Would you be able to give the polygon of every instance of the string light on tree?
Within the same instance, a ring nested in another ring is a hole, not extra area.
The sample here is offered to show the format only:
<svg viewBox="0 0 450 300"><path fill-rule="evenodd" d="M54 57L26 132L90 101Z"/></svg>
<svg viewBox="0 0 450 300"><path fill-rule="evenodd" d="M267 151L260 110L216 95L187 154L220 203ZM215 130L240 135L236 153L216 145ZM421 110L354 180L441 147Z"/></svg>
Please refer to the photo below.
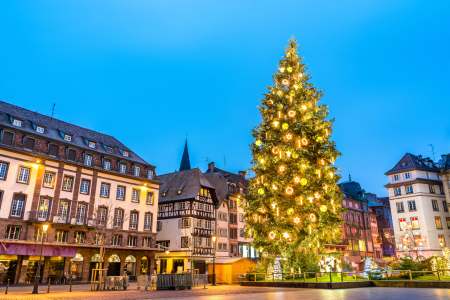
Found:
<svg viewBox="0 0 450 300"><path fill-rule="evenodd" d="M339 177L333 164L339 154L331 137L332 122L328 118L327 106L320 104L321 93L309 82L309 76L305 71L305 67L297 53L297 44L291 40L273 78L274 82L260 105L262 123L253 131L254 139L252 146L254 179L250 181L246 212L250 217L257 211L259 216L258 221L253 218L248 218L248 225L253 234L253 242L256 249L263 248L267 257L272 257L276 263L283 257L283 267L294 256L304 253L319 252L321 245L332 243L339 234L335 229L340 227L341 195L337 183Z"/></svg>

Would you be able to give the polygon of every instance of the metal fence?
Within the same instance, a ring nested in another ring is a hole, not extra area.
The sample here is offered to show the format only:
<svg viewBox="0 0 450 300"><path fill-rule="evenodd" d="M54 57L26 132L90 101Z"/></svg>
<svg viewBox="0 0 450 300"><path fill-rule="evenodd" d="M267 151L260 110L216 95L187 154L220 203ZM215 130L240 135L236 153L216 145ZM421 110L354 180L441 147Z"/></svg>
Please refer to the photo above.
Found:
<svg viewBox="0 0 450 300"><path fill-rule="evenodd" d="M203 286L204 288L208 283L208 275L204 274L181 273L183 274L157 274L157 290L178 289L190 289L193 287Z"/></svg>

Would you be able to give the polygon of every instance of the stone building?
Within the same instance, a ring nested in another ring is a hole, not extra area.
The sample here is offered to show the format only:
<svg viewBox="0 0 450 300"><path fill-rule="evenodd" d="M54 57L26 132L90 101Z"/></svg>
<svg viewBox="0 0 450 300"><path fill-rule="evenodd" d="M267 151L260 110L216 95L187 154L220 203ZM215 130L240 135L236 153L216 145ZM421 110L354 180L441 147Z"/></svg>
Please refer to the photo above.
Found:
<svg viewBox="0 0 450 300"><path fill-rule="evenodd" d="M154 178L155 167L149 164L114 137L68 123L0 101L0 227L3 233L0 239L0 265L4 271L0 280L4 282L8 279L13 283L25 283L33 281L40 258L41 244L43 256L43 265L40 276L42 283L50 279L57 282L71 277L75 280L88 281L91 270L97 267L100 260L99 249L105 249L104 261L110 275L120 275L126 270L131 277L150 272L154 263L156 228L156 219L159 184ZM48 224L48 230L44 233L44 224Z"/></svg>

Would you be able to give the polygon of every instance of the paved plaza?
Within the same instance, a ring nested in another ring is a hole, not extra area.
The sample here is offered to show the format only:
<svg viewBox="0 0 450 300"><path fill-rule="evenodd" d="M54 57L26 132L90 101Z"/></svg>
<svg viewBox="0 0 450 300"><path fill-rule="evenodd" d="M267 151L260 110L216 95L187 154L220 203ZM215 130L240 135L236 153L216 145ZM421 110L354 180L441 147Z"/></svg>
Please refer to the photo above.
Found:
<svg viewBox="0 0 450 300"><path fill-rule="evenodd" d="M85 290L89 287L81 284L81 286L75 286L72 293L62 291L67 287L55 287L53 292L49 294L43 293L36 295L31 295L31 287L15 287L11 288L8 295L0 294L0 300L38 300L42 299L63 300L81 299L86 300L94 299L97 300L102 300L106 299L110 300L121 299L125 300L142 299L195 299L228 300L236 299L243 300L294 300L298 299L305 300L320 300L331 299L335 300L353 299L363 300L367 299L374 300L426 300L430 299L445 300L450 299L450 290L446 289L416 289L394 288L365 288L337 290L299 289L226 286L208 287L207 289L197 288L192 290L172 291L155 291L149 292L137 291L132 285L130 290L126 291L108 292L90 292ZM43 286L40 291L44 292L46 290Z"/></svg>

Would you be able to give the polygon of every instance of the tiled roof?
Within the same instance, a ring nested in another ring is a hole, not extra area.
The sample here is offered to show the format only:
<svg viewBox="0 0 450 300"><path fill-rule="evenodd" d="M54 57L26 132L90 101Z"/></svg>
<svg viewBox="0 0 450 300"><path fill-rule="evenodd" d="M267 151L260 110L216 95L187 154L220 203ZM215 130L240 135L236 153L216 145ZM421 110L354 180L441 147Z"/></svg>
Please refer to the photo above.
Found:
<svg viewBox="0 0 450 300"><path fill-rule="evenodd" d="M198 194L201 187L208 188L212 190L212 197L216 198L214 187L204 175L199 168L193 168L195 169L186 170L162 175L158 176L157 180L161 181L159 202L161 203L171 201L175 201L195 198Z"/></svg>
<svg viewBox="0 0 450 300"><path fill-rule="evenodd" d="M420 156L414 155L410 153L406 153L398 163L391 169L384 174L389 175L402 172L414 170L418 170L436 172L440 172L438 165L429 158Z"/></svg>
<svg viewBox="0 0 450 300"><path fill-rule="evenodd" d="M1 101L0 102L0 125L21 130L36 135L61 142L66 144L75 146L97 152L122 158L122 159L129 160L139 163L149 165L148 163L115 138L109 135L101 133L75 125L32 111ZM14 118L22 121L22 127L17 127L12 124ZM69 142L63 139L65 134L71 135L73 139ZM95 149L88 147L89 141L97 143ZM44 133L39 133L36 129L37 126L44 127ZM128 152L128 157L123 155L124 151Z"/></svg>
<svg viewBox="0 0 450 300"><path fill-rule="evenodd" d="M346 182L340 183L339 186L341 190L344 194L346 198L350 198L356 200L364 200L365 198L365 192L361 187L361 186L358 182L352 181L348 181Z"/></svg>

